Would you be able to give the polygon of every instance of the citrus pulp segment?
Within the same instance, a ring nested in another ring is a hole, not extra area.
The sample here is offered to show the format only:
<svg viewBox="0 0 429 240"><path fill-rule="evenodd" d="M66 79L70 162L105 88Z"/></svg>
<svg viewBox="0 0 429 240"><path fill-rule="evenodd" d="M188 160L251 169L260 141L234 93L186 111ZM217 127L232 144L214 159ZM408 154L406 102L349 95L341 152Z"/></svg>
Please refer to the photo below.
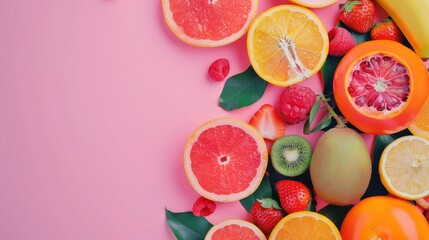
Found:
<svg viewBox="0 0 429 240"><path fill-rule="evenodd" d="M425 104L418 114L416 118L412 124L408 127L409 131L414 135L422 137L428 140L429 140L429 100L427 100Z"/></svg>
<svg viewBox="0 0 429 240"><path fill-rule="evenodd" d="M264 233L255 225L249 222L243 220L237 219L227 219L215 225L208 231L206 235L205 240L266 240Z"/></svg>
<svg viewBox="0 0 429 240"><path fill-rule="evenodd" d="M308 211L298 211L290 214L283 218L276 226L273 230L269 237L269 240L287 240L291 239L298 240L341 240L341 236L338 229L332 221L323 215L316 212Z"/></svg>
<svg viewBox="0 0 429 240"><path fill-rule="evenodd" d="M326 7L333 4L337 2L339 0L291 0L291 2L304 6L310 8L321 8Z"/></svg>
<svg viewBox="0 0 429 240"><path fill-rule="evenodd" d="M414 121L420 110L424 105L429 93L429 78L425 64L412 50L397 42L389 40L372 40L360 44L352 48L341 60L334 73L333 86L335 101L344 117L353 125L363 132L381 135L392 134L405 129Z"/></svg>
<svg viewBox="0 0 429 240"><path fill-rule="evenodd" d="M230 118L217 118L206 122L199 126L190 136L185 147L184 156L184 163L185 171L189 181L196 192L210 200L224 202L240 200L252 194L258 187L266 171L268 160L268 152L263 138L253 127L241 120Z"/></svg>
<svg viewBox="0 0 429 240"><path fill-rule="evenodd" d="M241 1L219 0L196 0L192 1L184 0L162 0L162 6L165 20L173 33L181 40L191 45L205 47L216 47L226 45L235 41L244 35L247 31L251 22L256 15L258 6L258 0L245 0Z"/></svg>
<svg viewBox="0 0 429 240"><path fill-rule="evenodd" d="M384 150L381 156L379 164L379 171L382 183L390 193L404 199L415 200L429 195L429 141L423 138L415 136L405 136L397 139L390 143Z"/></svg>
<svg viewBox="0 0 429 240"><path fill-rule="evenodd" d="M325 28L318 16L308 9L297 5L286 4L273 7L260 14L253 22L250 27L248 32L247 45L248 55L252 66L257 74L266 81L275 85L282 86L288 86L297 83L306 79L318 72L321 68L326 59L328 53L329 39Z"/></svg>

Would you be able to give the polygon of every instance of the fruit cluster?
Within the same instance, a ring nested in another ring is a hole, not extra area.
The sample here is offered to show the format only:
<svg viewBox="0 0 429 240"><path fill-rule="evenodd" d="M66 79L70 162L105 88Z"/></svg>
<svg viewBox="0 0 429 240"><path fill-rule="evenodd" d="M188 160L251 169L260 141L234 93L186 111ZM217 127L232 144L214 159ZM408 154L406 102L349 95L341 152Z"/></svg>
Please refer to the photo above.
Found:
<svg viewBox="0 0 429 240"><path fill-rule="evenodd" d="M180 30L170 15L177 4L170 6L170 0L163 0L164 12L170 28L184 41L199 46L218 46L230 43L247 31L247 48L252 70L260 79L282 89L275 104L264 103L248 122L230 118L213 119L199 126L191 135L185 147L184 161L186 176L199 196L193 207L193 215L198 218L190 219L206 226L205 239L242 239L343 239L347 240L370 239L429 239L429 105L429 76L423 60L429 58L429 34L416 28L424 23L424 10L429 10L429 2L421 0L408 3L398 0L348 0L339 5L338 16L340 23L327 32L316 14L310 8L320 8L335 4L336 0L319 1L317 5L305 0L294 0L292 4L275 6L256 16L257 0L244 1L250 11L243 13L249 17L234 34L222 38L201 40L204 32L188 34ZM200 219L215 212L217 202L239 201L250 214L251 222L235 219L225 220L213 225ZM216 81L223 81L229 73L229 62L225 59L218 59L209 68L209 77ZM316 94L311 88L298 84L323 69L324 91ZM313 148L304 135L319 130L324 130ZM372 134L375 138L373 152L369 151L361 133ZM377 3L385 10L389 17L375 24ZM286 134L288 126L303 124L303 135ZM178 239L186 239L180 232L180 224L170 224ZM315 206L317 198L328 205L324 208ZM321 123L311 130L317 116L321 116ZM375 193L368 190L375 185L381 190Z"/></svg>

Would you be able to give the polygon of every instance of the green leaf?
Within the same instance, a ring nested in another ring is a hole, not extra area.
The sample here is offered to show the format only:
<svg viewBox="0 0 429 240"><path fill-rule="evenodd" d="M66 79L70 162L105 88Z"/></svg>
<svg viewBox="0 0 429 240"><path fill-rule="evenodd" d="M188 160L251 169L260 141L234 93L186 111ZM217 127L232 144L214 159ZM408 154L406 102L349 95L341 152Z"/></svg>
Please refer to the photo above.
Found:
<svg viewBox="0 0 429 240"><path fill-rule="evenodd" d="M250 65L247 70L241 73L235 75L227 79L219 99L219 104L223 109L228 111L248 106L258 101L263 95L269 83L259 77Z"/></svg>
<svg viewBox="0 0 429 240"><path fill-rule="evenodd" d="M204 240L205 236L210 229L213 225L209 222L203 217L197 217L191 212L180 212L178 213L172 212L166 209L166 216L167 222L170 228L178 240L190 240L188 239L197 240Z"/></svg>
<svg viewBox="0 0 429 240"><path fill-rule="evenodd" d="M373 196L386 195L388 192L381 182L381 181L378 169L379 161L382 153L386 146L392 142L395 138L389 135L380 135L376 136L372 154L373 156L373 160L371 177L369 185L367 189L362 198L362 199Z"/></svg>
<svg viewBox="0 0 429 240"><path fill-rule="evenodd" d="M324 64L321 69L322 76L323 80L323 85L324 89L323 90L323 94L326 96L332 95L333 91L333 79L335 71L342 57L328 56Z"/></svg>
<svg viewBox="0 0 429 240"><path fill-rule="evenodd" d="M353 206L353 205L344 206L340 206L328 204L317 212L327 217L332 221L334 222L338 229L341 229L341 226L344 219L346 215Z"/></svg>
<svg viewBox="0 0 429 240"><path fill-rule="evenodd" d="M240 202L245 209L250 213L252 205L258 200L256 199L269 198L273 198L271 186L267 176L264 176L259 186L255 192L249 196L241 200L240 201Z"/></svg>

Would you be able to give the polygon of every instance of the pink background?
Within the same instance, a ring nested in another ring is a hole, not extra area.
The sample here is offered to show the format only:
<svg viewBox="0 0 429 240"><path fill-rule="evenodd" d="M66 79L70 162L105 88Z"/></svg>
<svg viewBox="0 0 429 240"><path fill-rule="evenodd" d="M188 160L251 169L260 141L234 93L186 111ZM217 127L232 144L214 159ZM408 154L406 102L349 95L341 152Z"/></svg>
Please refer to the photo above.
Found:
<svg viewBox="0 0 429 240"><path fill-rule="evenodd" d="M263 103L275 104L281 88L270 85L261 100L252 106L229 112L223 110L216 104L224 84L207 79L207 69L211 62L220 57L228 58L231 63L230 76L243 71L248 67L245 37L228 46L210 49L189 46L177 39L165 25L160 0L1 0L0 8L0 239L16 240L33 239L89 240L94 239L174 239L165 219L165 207L176 212L189 211L198 196L188 184L182 165L183 148L189 134L201 123L215 117L233 117L248 121ZM226 217L249 218L240 203L219 203L216 212L207 219L214 223ZM337 5L316 11L329 31L334 25ZM316 92L322 90L318 74L301 84L313 87ZM260 0L259 11L288 1ZM287 126L287 134L302 134L302 125ZM321 133L315 133L308 137L313 143Z"/></svg>

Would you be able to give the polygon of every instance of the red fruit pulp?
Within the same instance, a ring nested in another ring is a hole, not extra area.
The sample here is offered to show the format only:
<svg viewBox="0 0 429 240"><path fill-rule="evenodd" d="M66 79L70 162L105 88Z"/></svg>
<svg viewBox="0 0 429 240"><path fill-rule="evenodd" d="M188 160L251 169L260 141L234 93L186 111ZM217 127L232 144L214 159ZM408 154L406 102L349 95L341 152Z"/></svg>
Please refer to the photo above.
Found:
<svg viewBox="0 0 429 240"><path fill-rule="evenodd" d="M355 104L361 108L361 111L379 112L381 114L385 114L391 111L399 111L405 104L410 92L410 78L407 68L392 57L381 54L377 54L372 56L364 58L357 63L352 70L349 76L349 81L348 92L353 99Z"/></svg>

